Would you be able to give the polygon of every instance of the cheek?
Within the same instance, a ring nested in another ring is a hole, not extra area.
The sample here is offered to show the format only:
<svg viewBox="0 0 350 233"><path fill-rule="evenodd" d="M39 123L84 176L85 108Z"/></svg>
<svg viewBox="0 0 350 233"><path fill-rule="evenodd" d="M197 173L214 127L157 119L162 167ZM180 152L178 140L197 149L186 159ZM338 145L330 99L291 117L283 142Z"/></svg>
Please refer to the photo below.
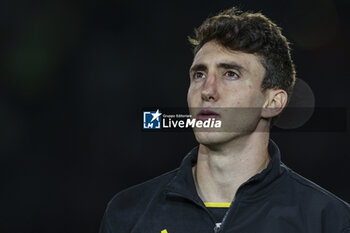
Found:
<svg viewBox="0 0 350 233"><path fill-rule="evenodd" d="M249 98L249 106L256 107L260 108L262 105L264 101L264 97L263 93L261 93L260 89L255 89L257 90L253 89L255 90L250 90L250 94L248 98Z"/></svg>
<svg viewBox="0 0 350 233"><path fill-rule="evenodd" d="M263 96L260 92L260 90L256 90L251 86L250 85L245 88L236 88L233 90L231 89L228 93L230 97L230 103L234 106L247 107L251 107L260 106L261 100Z"/></svg>
<svg viewBox="0 0 350 233"><path fill-rule="evenodd" d="M194 85L190 85L190 86L187 93L187 99L188 101L192 101L200 96L201 90L200 92L200 88L198 88L198 87Z"/></svg>
<svg viewBox="0 0 350 233"><path fill-rule="evenodd" d="M190 87L188 90L187 97L187 101L189 106L191 106L192 103L194 98L194 92L193 88Z"/></svg>
<svg viewBox="0 0 350 233"><path fill-rule="evenodd" d="M232 87L226 87L221 89L220 94L222 101L229 105L236 106L244 105L247 102L248 98L249 95L247 90L242 87L234 87L230 86Z"/></svg>

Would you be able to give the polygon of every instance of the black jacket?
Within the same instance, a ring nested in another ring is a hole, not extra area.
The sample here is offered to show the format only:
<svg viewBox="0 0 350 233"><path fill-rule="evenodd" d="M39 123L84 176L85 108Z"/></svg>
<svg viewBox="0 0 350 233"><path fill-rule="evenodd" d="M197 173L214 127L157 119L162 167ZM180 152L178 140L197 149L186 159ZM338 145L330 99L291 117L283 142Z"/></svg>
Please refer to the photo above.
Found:
<svg viewBox="0 0 350 233"><path fill-rule="evenodd" d="M329 192L292 171L280 161L280 152L276 144L270 139L269 150L271 160L267 168L240 186L232 203L224 218L221 228L215 231L215 219L205 206L197 194L191 168L196 162L199 147L194 148L184 159L180 167L175 170L143 183L130 188L119 193L109 202L100 229L100 233L211 233L215 232L238 233L350 233L350 206Z"/></svg>

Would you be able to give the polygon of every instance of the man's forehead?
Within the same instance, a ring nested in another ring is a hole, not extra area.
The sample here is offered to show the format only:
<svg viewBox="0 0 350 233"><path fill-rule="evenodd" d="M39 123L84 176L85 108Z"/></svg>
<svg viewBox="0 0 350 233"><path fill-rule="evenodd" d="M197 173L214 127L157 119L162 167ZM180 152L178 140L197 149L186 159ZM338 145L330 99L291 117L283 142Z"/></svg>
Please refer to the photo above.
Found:
<svg viewBox="0 0 350 233"><path fill-rule="evenodd" d="M238 64L248 70L256 66L262 66L262 65L258 56L253 54L247 53L240 51L236 51L230 50L226 48L214 41L210 41L203 45L201 49L197 52L193 60L191 67L198 64L202 64L207 66L222 63L234 63Z"/></svg>

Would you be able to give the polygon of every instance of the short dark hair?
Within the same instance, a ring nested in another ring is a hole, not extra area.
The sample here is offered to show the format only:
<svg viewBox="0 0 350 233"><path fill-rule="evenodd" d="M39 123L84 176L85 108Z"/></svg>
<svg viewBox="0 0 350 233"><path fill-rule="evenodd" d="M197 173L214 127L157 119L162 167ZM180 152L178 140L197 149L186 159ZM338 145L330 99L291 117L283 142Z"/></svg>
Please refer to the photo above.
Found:
<svg viewBox="0 0 350 233"><path fill-rule="evenodd" d="M288 95L288 102L292 93L295 82L296 71L290 53L289 41L283 36L279 27L264 15L260 13L244 12L234 7L223 11L217 15L206 19L199 27L194 30L194 37L188 37L189 41L194 47L194 54L196 54L203 45L208 42L214 40L227 49L249 53L258 55L262 64L266 71L262 83L262 91L269 89L282 89L286 91Z"/></svg>

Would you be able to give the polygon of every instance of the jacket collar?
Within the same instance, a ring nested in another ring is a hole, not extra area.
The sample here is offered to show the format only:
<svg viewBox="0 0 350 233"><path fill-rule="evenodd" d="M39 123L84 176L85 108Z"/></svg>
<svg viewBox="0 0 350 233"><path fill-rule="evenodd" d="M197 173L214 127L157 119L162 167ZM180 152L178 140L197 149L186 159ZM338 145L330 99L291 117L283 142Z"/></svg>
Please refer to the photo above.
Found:
<svg viewBox="0 0 350 233"><path fill-rule="evenodd" d="M268 146L268 151L271 157L271 159L268 165L261 173L257 174L241 185L236 194L236 199L239 195L239 199L253 198L264 195L270 190L278 183L277 180L281 176L285 169L282 169L282 165L280 155L280 151L276 143L270 139ZM197 146L190 151L183 160L175 176L168 184L166 188L168 191L196 201L201 202L201 201L197 193L192 172L192 167L196 164L197 160L198 152L199 147Z"/></svg>

